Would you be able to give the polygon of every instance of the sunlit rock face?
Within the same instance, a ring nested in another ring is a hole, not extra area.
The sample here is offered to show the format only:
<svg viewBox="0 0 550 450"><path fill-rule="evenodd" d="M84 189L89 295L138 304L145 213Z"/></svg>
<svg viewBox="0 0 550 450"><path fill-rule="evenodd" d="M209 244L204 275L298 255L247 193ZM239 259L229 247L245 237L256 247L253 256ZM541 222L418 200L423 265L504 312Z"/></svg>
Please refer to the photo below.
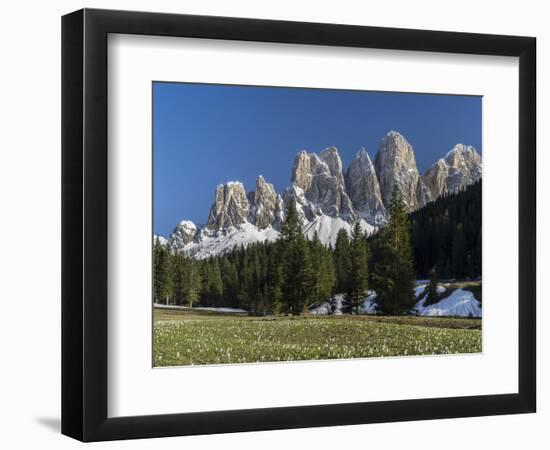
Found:
<svg viewBox="0 0 550 450"><path fill-rule="evenodd" d="M249 203L242 183L233 181L225 184L221 184L217 186L215 194L215 201L211 208L207 224L207 228L211 230L220 230L240 225L246 222L249 214Z"/></svg>
<svg viewBox="0 0 550 450"><path fill-rule="evenodd" d="M192 241L197 233L197 228L195 224L191 221L187 220L181 220L178 224L174 229L170 237L170 241L177 249L184 246Z"/></svg>
<svg viewBox="0 0 550 450"><path fill-rule="evenodd" d="M386 209L383 203L379 184L375 168L366 149L362 148L357 152L348 169L346 179L347 192L351 201L355 213L369 223L378 226L386 222Z"/></svg>
<svg viewBox="0 0 550 450"><path fill-rule="evenodd" d="M383 203L388 208L394 188L396 187L409 211L414 211L426 203L431 200L431 195L420 177L417 167L414 152L412 147L402 135L395 131L391 131L381 140L375 160L375 167L378 178Z"/></svg>
<svg viewBox="0 0 550 450"><path fill-rule="evenodd" d="M482 159L474 147L462 144L458 144L447 153L445 157L440 159L429 168L423 177L424 183L430 190L430 194L434 199L449 192L454 192L480 179L482 172Z"/></svg>
<svg viewBox="0 0 550 450"><path fill-rule="evenodd" d="M431 166L423 177L419 175L412 145L398 132L391 131L381 140L374 162L364 147L358 151L345 172L337 147L329 147L316 154L303 150L297 153L291 173L291 184L281 194L259 174L253 189L247 195L243 182L233 181L218 185L206 226L199 229L193 222L186 220L179 222L168 239L157 235L158 242L198 258L204 258L228 251L237 246L258 242L278 240L290 202L294 203L305 236L311 240L315 235L326 245L333 245L339 230L344 229L349 232L358 218L364 233L370 233L387 222L389 208L394 186L401 195L409 211L413 211L449 192L453 192L481 179L482 165L481 157L473 147L459 144Z"/></svg>
<svg viewBox="0 0 550 450"><path fill-rule="evenodd" d="M255 225L260 229L264 229L274 224L277 211L280 210L279 198L272 184L266 182L262 175L257 178L255 191L249 192L249 201L250 205L249 212L249 222Z"/></svg>
<svg viewBox="0 0 550 450"><path fill-rule="evenodd" d="M312 216L323 214L333 217L341 217L345 220L351 221L356 219L351 202L346 192L342 163L336 147L330 147L322 151L319 155L302 151L297 154L291 176L292 187L285 192L286 201L294 200L301 208L304 216L311 220Z"/></svg>

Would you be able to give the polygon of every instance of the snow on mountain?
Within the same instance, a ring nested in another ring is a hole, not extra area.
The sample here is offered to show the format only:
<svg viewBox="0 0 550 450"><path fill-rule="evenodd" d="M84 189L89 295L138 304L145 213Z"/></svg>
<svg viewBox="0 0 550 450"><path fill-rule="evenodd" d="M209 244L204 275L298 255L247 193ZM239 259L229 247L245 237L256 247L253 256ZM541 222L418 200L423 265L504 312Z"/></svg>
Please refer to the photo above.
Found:
<svg viewBox="0 0 550 450"><path fill-rule="evenodd" d="M198 259L202 259L225 253L231 250L236 246L246 246L252 243L268 241L272 242L278 239L281 234L277 231L270 227L261 230L249 222L245 222L237 226L217 231L211 231L206 228L200 231L194 240L179 249L192 256Z"/></svg>
<svg viewBox="0 0 550 450"><path fill-rule="evenodd" d="M481 178L482 170L482 164L481 157L474 147L462 144L458 144L446 154L445 157L440 159L430 167L422 178L425 184L430 190L432 197L435 198L449 192L453 192L473 183Z"/></svg>
<svg viewBox="0 0 550 450"><path fill-rule="evenodd" d="M197 233L197 228L195 224L191 221L187 220L181 220L178 224L173 231L170 237L170 241L174 246L178 247L182 247L191 242Z"/></svg>
<svg viewBox="0 0 550 450"><path fill-rule="evenodd" d="M158 240L158 243L162 246L164 246L168 244L169 242L166 238L160 235L153 235L153 241L155 244Z"/></svg>
<svg viewBox="0 0 550 450"><path fill-rule="evenodd" d="M325 245L330 245L335 246L337 235L340 229L345 229L350 235L352 230L352 224L338 217L331 217L324 215L322 215L317 217L303 226L303 230L306 237L310 240L312 240L316 231L320 241ZM375 229L375 227L369 224L364 220L360 220L362 231L371 234Z"/></svg>
<svg viewBox="0 0 550 450"><path fill-rule="evenodd" d="M391 130L381 141L374 163L364 148L359 150L345 173L337 147L329 147L317 154L302 150L296 155L291 174L291 184L281 195L261 175L257 178L255 190L246 193L244 185L238 181L231 181L216 187L214 200L205 227L199 228L191 221L183 220L174 229L168 240L161 241L174 249L183 251L198 258L203 258L231 250L236 245L247 245L253 242L276 240L288 206L291 202L295 203L298 217L306 237L312 239L316 231L324 245L334 245L338 231L344 228L349 234L355 221L359 219L364 232L370 233L387 222L387 210L394 186L397 187L410 211L414 210L446 192L472 183L481 177L481 156L471 147L459 144L433 165L422 178L418 173L413 148L401 134Z"/></svg>

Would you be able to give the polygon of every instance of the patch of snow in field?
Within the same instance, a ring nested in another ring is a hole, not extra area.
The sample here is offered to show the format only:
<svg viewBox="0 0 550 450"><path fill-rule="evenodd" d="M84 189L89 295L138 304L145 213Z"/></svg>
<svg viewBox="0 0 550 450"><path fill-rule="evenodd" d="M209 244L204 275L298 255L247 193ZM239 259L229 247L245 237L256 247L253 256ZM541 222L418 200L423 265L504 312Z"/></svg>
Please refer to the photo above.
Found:
<svg viewBox="0 0 550 450"><path fill-rule="evenodd" d="M154 308L165 309L174 309L191 311L208 311L224 313L247 313L247 311L243 309L236 308L220 307L195 307L191 308L187 306L175 305L170 305L154 303Z"/></svg>
<svg viewBox="0 0 550 450"><path fill-rule="evenodd" d="M362 305L362 313L367 314L374 314L378 311L377 296L376 292L372 291L368 291L368 295L365 299Z"/></svg>
<svg viewBox="0 0 550 450"><path fill-rule="evenodd" d="M326 302L318 306L313 307L309 312L314 315L327 315L331 314L332 310L332 308L329 302Z"/></svg>
<svg viewBox="0 0 550 450"><path fill-rule="evenodd" d="M336 294L333 298L333 314L336 315L342 315L343 313L342 309L343 311L344 294Z"/></svg>
<svg viewBox="0 0 550 450"><path fill-rule="evenodd" d="M309 309L310 314L317 315L327 315L331 314L336 315L342 315L345 308L345 295L340 293L341 294L336 294L328 301L318 306L314 306ZM373 291L367 291L367 296L364 300L360 308L360 314L373 314L377 312L378 308L376 300L376 293Z"/></svg>
<svg viewBox="0 0 550 450"><path fill-rule="evenodd" d="M417 300L422 297L425 293L428 286L428 284L418 284L418 281L417 284L414 289L414 293L415 297ZM446 292L446 288L444 286L438 285L437 290L437 294L441 295L442 294Z"/></svg>
<svg viewBox="0 0 550 450"><path fill-rule="evenodd" d="M425 299L420 300L412 310L415 311L422 316L450 316L473 317L482 317L482 310L480 302L475 297L473 292L461 289L457 289L448 296L437 303L428 306L424 306Z"/></svg>
<svg viewBox="0 0 550 450"><path fill-rule="evenodd" d="M426 289L427 285L423 284L425 285L417 285L414 290L414 294L417 299L422 295Z"/></svg>

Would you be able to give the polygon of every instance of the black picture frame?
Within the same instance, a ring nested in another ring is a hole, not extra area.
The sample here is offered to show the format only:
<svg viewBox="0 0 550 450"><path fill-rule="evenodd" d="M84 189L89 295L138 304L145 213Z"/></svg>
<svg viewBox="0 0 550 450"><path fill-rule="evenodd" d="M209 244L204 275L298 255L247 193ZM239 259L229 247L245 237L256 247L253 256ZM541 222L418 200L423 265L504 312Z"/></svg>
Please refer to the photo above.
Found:
<svg viewBox="0 0 550 450"><path fill-rule="evenodd" d="M234 18L84 9L62 17L62 433L83 441L92 441L342 425L536 412L536 402L536 38L525 37L310 23ZM107 193L107 37L109 33L184 37L350 47L511 56L519 57L519 322L519 380L518 393L494 395L287 407L109 418L107 414L108 387L107 370L107 273L108 261Z"/></svg>

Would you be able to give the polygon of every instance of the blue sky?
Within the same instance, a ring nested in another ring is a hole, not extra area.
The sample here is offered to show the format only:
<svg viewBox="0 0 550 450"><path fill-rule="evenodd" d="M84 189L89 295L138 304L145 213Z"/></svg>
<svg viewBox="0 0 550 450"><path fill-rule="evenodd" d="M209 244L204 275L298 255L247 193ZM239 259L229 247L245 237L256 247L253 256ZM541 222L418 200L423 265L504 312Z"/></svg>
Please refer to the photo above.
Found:
<svg viewBox="0 0 550 450"><path fill-rule="evenodd" d="M472 145L481 153L482 127L482 98L473 96L439 95L295 88L282 88L153 82L154 233L167 236L180 220L188 219L198 224L206 223L216 185L232 180L242 181L247 191L254 189L256 177L261 174L281 193L289 183L295 154L302 149L317 152L329 146L337 146L345 169L359 148L365 147L373 159L381 138L390 130L397 130L413 145L418 167L422 173L457 143Z"/></svg>

